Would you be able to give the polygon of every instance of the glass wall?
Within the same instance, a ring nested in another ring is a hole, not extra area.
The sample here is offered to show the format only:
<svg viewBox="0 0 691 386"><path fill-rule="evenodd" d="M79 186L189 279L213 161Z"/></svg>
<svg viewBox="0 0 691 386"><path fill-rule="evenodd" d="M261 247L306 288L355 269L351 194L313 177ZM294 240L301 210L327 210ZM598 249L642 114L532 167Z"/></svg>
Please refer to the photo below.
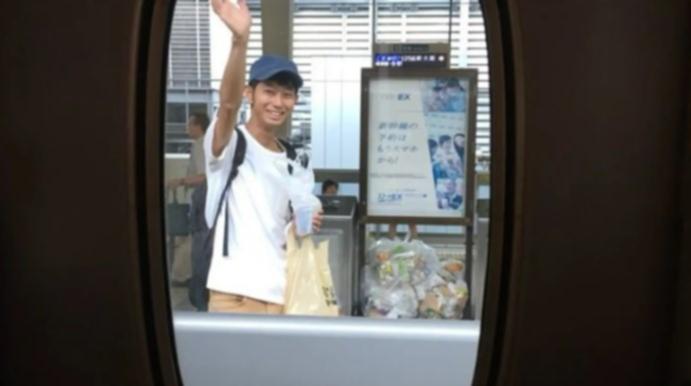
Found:
<svg viewBox="0 0 691 386"><path fill-rule="evenodd" d="M371 224L366 227L366 241L346 240L366 249L385 239L418 240L434 250L437 261L458 263L474 272L462 273L471 285L465 318L475 318L479 315L484 277L488 223L490 143L489 84L484 26L481 10L477 1L347 1L295 0L293 6L292 36L293 56L304 82L293 112L289 139L294 146L306 150L317 177L314 193L320 193L323 181L333 177L329 171L339 171L339 195L359 198L361 86L361 69L371 67L373 41L379 43L450 43L450 68L477 69L478 77L475 119L475 171L469 175L475 187L470 226L416 224ZM191 115L202 114L213 117L219 103L218 89L230 46L229 35L225 25L218 20L207 1L185 0L177 2L172 28L168 72L168 89L166 115L165 167L169 206L189 210L195 185L189 183L194 143L199 141L188 129ZM193 232L169 235L170 275L175 309L194 310L188 294L193 269L191 261ZM248 1L253 20L248 49L248 68L261 54L261 5L259 1ZM365 285L365 264L369 258L366 250L351 258L358 261L355 286ZM361 291L353 297L360 298L345 314L362 315L369 298ZM249 105L245 102L238 118L242 122L248 117ZM174 218L169 211L169 229Z"/></svg>
<svg viewBox="0 0 691 386"><path fill-rule="evenodd" d="M489 84L483 17L477 1L292 0L290 30L293 58L304 84L297 92L284 84L264 84L246 91L229 144L215 149L209 130L220 104L219 88L231 47L230 18L223 23L208 1L179 0L176 6L170 42L165 138L166 221L170 287L180 367L186 383L227 385L229 377L243 384L342 384L355 373L378 384L422 384L431 379L409 382L422 373L416 369L433 369L433 384L471 384L477 350L487 254L490 149ZM362 75L371 68L374 43L447 43L450 67L419 79L370 78L385 86L381 89L369 82L368 105L362 107ZM285 2L247 1L252 22L247 47L247 70L262 55L262 28L277 30ZM372 157L361 161L361 145L372 154L384 148L402 161L374 172ZM216 1L218 14L242 16L231 0ZM385 214L400 202L394 217L378 216L369 211L378 204ZM247 358L272 358L256 372ZM323 382L312 380L315 369L331 369ZM275 141L285 122L289 125L286 144ZM224 199L222 190L231 175L235 176ZM293 147L301 157L289 163ZM402 376L397 366L414 373ZM378 176L389 178L383 185Z"/></svg>

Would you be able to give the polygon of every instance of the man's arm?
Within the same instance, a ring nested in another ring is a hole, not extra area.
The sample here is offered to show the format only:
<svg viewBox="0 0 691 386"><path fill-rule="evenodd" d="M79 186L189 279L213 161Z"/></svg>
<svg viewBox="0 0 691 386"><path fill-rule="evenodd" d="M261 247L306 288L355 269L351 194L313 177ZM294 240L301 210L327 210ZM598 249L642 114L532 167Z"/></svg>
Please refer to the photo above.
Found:
<svg viewBox="0 0 691 386"><path fill-rule="evenodd" d="M246 57L251 21L251 15L245 0L237 0L237 6L232 4L230 0L212 0L212 5L215 12L232 32L233 38L231 51L225 68L220 88L220 105L213 131L212 153L214 157L218 157L229 143L242 101L245 78Z"/></svg>
<svg viewBox="0 0 691 386"><path fill-rule="evenodd" d="M180 178L169 180L166 184L166 188L176 188L180 186L191 187L202 185L206 180L205 174L200 174L196 175L192 175Z"/></svg>
<svg viewBox="0 0 691 386"><path fill-rule="evenodd" d="M183 179L183 184L186 186L191 186L189 187L201 185L206 181L206 177L205 174L197 174L199 175L194 175L188 176Z"/></svg>

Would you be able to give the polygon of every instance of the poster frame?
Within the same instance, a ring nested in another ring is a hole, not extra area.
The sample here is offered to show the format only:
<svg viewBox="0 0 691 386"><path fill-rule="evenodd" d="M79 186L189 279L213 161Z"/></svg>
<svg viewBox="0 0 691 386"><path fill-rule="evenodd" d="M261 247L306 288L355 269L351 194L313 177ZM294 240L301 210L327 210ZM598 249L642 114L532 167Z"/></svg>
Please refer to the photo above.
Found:
<svg viewBox="0 0 691 386"><path fill-rule="evenodd" d="M397 223L443 225L459 225L472 226L474 217L475 189L476 110L477 106L477 91L478 73L477 69L461 68L452 69L432 68L363 68L361 74L361 100L360 123L361 130L360 141L360 186L359 186L361 222L366 223L380 223L384 224ZM392 216L370 215L368 202L369 184L369 138L370 130L369 126L370 100L369 96L370 84L372 80L398 79L410 79L425 80L440 77L454 77L468 81L467 130L466 137L465 189L464 214L457 217L425 216Z"/></svg>

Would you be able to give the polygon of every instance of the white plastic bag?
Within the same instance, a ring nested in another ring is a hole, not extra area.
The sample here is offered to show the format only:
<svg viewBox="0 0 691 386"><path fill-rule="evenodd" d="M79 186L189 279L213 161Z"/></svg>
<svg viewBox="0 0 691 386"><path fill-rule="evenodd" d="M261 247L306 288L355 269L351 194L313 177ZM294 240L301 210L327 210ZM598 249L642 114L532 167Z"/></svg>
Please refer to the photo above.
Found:
<svg viewBox="0 0 691 386"><path fill-rule="evenodd" d="M292 231L287 238L287 282L286 286L284 310L285 314L323 316L338 316L339 308L336 299L330 270L328 262L328 240L322 242L315 246L310 236L305 237L298 241Z"/></svg>

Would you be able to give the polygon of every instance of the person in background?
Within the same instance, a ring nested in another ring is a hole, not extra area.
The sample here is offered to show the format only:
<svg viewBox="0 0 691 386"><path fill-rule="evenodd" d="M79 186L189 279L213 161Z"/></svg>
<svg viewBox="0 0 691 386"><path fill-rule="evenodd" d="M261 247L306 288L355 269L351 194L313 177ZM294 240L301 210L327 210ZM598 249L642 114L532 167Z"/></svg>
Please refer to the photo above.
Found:
<svg viewBox="0 0 691 386"><path fill-rule="evenodd" d="M409 225L408 223L409 232L406 238L413 239L418 239L418 233L417 224L410 223ZM396 238L397 228L398 223L391 223L393 224L389 224L388 235L388 237L392 240Z"/></svg>
<svg viewBox="0 0 691 386"><path fill-rule="evenodd" d="M180 285L189 282L189 299L193 306L199 310L206 310L205 291L205 285L203 277L204 262L203 264L202 245L209 231L204 218L204 213L206 193L206 182L203 143L204 135L209 124L209 119L207 115L202 113L195 113L190 116L187 126L187 133L194 141L192 145L186 176L182 178L170 180L167 185L170 188L175 189L181 186L192 190L190 202L190 239L182 240L184 243L176 243L176 249L183 253L177 253L173 265L173 284Z"/></svg>
<svg viewBox="0 0 691 386"><path fill-rule="evenodd" d="M333 196L338 195L339 190L339 186L338 182L335 181L330 179L326 179L322 184L321 191L322 191L322 195L327 196Z"/></svg>
<svg viewBox="0 0 691 386"><path fill-rule="evenodd" d="M286 232L291 221L290 200L287 178L292 178L288 170L288 150L276 136L294 109L303 81L294 62L284 57L273 55L263 55L252 64L249 74L249 84L245 84L246 62L252 16L245 0L238 0L236 4L229 0L212 0L212 8L232 34L232 45L219 90L220 105L215 119L205 135L204 146L208 190L205 214L207 225L213 226L215 222L213 247L206 286L209 290L208 310L214 312L225 312L271 314L283 314L284 295L286 283ZM230 175L239 140L243 137L246 145L243 161L235 171L236 175L225 196L223 192ZM251 112L249 120L244 124L236 124L244 96L249 103ZM315 208L312 219L313 230L318 231L322 220L322 213Z"/></svg>
<svg viewBox="0 0 691 386"><path fill-rule="evenodd" d="M202 186L205 182L205 171L204 160L203 141L204 135L209 124L209 119L207 115L202 113L195 113L190 115L186 128L188 136L194 141L191 148L190 156L186 174L184 178L173 179L168 182L167 187L171 188L175 188L182 186L189 188L194 188Z"/></svg>

